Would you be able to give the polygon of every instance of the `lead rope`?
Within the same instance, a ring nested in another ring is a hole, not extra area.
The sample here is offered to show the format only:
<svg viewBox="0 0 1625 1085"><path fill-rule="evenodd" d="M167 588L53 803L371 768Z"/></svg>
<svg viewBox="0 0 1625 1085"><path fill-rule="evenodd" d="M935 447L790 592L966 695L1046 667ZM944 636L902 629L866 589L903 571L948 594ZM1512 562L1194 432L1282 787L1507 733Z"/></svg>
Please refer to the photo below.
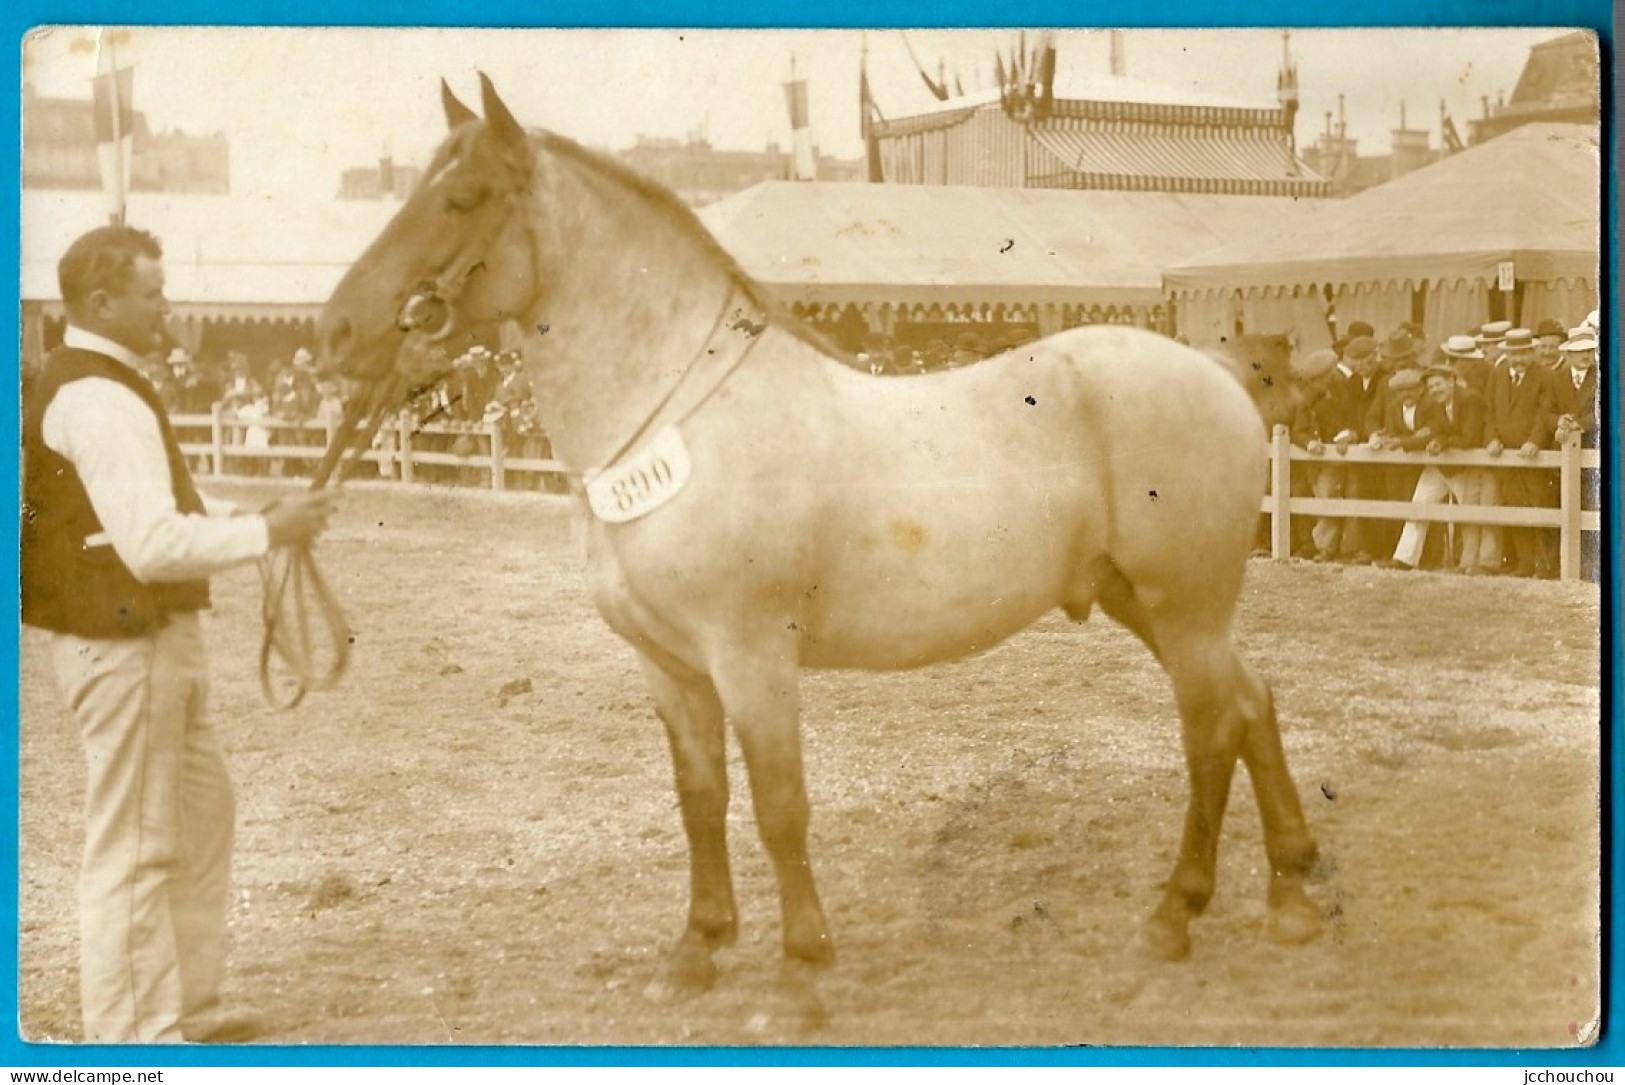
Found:
<svg viewBox="0 0 1625 1085"><path fill-rule="evenodd" d="M279 547L260 559L263 631L259 657L259 680L263 696L272 707L285 711L298 705L308 691L332 688L346 670L354 633L336 597L322 575L309 545ZM352 402L318 466L311 488L320 491L342 462L351 462L370 444L382 422L384 408L400 381L393 378L379 382L371 395ZM331 654L324 667L315 662L320 649L312 635L312 608L320 620L325 648ZM273 671L277 666L292 678L281 683L290 691L282 694Z"/></svg>

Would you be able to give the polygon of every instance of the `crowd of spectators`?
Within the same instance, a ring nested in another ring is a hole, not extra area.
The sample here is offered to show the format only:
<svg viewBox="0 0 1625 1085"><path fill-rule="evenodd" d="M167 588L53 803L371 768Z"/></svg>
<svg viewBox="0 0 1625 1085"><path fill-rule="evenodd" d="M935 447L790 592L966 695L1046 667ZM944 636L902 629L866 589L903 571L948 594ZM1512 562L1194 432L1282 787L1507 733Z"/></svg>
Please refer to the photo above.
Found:
<svg viewBox="0 0 1625 1085"><path fill-rule="evenodd" d="M853 360L856 366L875 375L910 375L955 368L977 362L1031 340L1036 334L1016 326L961 331L951 337L937 336L917 345L900 339L875 334L867 337Z"/></svg>
<svg viewBox="0 0 1625 1085"><path fill-rule="evenodd" d="M1369 323L1353 322L1330 349L1300 353L1292 358L1292 441L1317 459L1292 477L1295 492L1315 497L1555 508L1559 502L1556 472L1542 469L1508 470L1453 464L1438 452L1472 449L1527 458L1571 441L1597 448L1599 419L1598 312L1572 327L1547 319L1531 330L1498 321L1428 346L1416 324L1402 324L1380 338ZM220 376L179 349L147 360L147 374L172 414L206 414L218 403L228 416L233 444L262 448L289 443L319 446L344 412L344 392L337 381L318 379L309 351L300 348L260 380L246 355L232 351ZM1294 555L1319 561L1408 569L1435 568L1471 575L1556 576L1558 562L1556 529L1335 517L1295 521ZM465 459L491 455L491 428L499 428L507 458L548 459L552 450L537 415L535 398L517 353L475 346L448 362L443 376L408 404L419 428L413 447ZM877 376L919 374L971 364L1034 338L1015 327L994 333L969 330L918 345L871 335L852 361ZM1420 454L1415 463L1375 464L1344 460L1338 455L1355 446ZM484 468L425 464L418 476L433 481L479 483ZM298 473L307 460L247 460L250 470ZM1587 575L1597 576L1596 535L1589 533L1584 558ZM1587 473L1587 507L1597 507L1598 479ZM255 425L263 418L301 425L300 429ZM539 489L550 484L545 475L518 475Z"/></svg>
<svg viewBox="0 0 1625 1085"><path fill-rule="evenodd" d="M1496 321L1428 347L1415 324L1401 325L1379 340L1370 324L1354 322L1332 348L1294 356L1292 370L1296 404L1291 440L1320 460L1294 479L1294 487L1318 497L1522 507L1557 507L1559 499L1557 472L1547 469L1504 470L1458 464L1438 455L1451 449L1530 458L1573 441L1586 448L1597 448L1600 404L1598 355L1599 315L1595 311L1573 327L1547 319L1531 330ZM1297 557L1406 570L1433 568L1465 574L1553 578L1559 570L1557 529L1464 524L1451 529L1425 521L1321 517L1294 542ZM1340 461L1339 454L1357 446L1420 454L1415 464L1376 464ZM1586 536L1585 573L1597 576L1598 553L1594 534ZM1587 504L1597 506L1597 478L1587 478Z"/></svg>

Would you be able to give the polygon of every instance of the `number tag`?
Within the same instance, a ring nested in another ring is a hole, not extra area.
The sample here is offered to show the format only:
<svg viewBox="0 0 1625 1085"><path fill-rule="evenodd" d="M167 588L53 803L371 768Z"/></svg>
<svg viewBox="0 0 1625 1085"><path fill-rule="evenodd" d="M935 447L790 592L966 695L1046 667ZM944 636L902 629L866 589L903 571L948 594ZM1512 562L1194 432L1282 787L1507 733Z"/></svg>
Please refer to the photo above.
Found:
<svg viewBox="0 0 1625 1085"><path fill-rule="evenodd" d="M598 519L613 523L624 523L641 517L665 504L682 490L689 478L692 466L686 446L678 429L673 426L661 430L646 447L586 481L586 490L590 506Z"/></svg>

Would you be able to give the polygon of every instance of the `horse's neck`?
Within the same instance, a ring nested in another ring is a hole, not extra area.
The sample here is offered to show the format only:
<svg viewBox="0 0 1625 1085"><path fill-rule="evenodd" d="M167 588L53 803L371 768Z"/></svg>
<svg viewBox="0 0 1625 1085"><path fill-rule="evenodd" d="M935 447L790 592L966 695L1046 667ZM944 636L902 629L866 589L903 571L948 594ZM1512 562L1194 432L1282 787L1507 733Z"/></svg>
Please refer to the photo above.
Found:
<svg viewBox="0 0 1625 1085"><path fill-rule="evenodd" d="M701 354L735 292L729 274L677 229L629 197L598 207L559 227L559 235L542 239L549 251L569 253L555 281L547 284L536 307L521 324L525 358L540 416L556 455L574 470L589 471L605 466L660 408L665 395ZM604 201L603 193L580 187L571 197ZM546 220L545 209L537 207L538 222ZM536 197L558 201L557 192Z"/></svg>

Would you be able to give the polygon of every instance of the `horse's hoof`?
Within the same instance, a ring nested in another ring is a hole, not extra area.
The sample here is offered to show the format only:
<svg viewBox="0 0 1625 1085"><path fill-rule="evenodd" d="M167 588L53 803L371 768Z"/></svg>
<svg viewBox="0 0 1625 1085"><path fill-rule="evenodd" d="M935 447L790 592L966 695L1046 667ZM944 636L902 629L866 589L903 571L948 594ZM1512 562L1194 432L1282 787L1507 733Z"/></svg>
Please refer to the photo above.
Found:
<svg viewBox="0 0 1625 1085"><path fill-rule="evenodd" d="M779 1004L777 1015L793 1032L804 1035L824 1030L830 1025L830 1013L820 997L817 988L817 976L833 958L832 952L825 961L813 962L798 960L786 960L781 966L777 1000Z"/></svg>
<svg viewBox="0 0 1625 1085"><path fill-rule="evenodd" d="M1285 945L1305 944L1316 939L1323 929L1323 918L1321 910L1301 891L1274 904L1270 910L1267 925L1267 935L1272 942Z"/></svg>
<svg viewBox="0 0 1625 1085"><path fill-rule="evenodd" d="M710 950L704 946L690 941L679 942L659 973L644 989L644 998L655 1003L668 1003L694 997L712 989L716 984L718 972Z"/></svg>
<svg viewBox="0 0 1625 1085"><path fill-rule="evenodd" d="M1188 917L1170 915L1160 909L1148 918L1142 928L1142 942L1146 950L1154 959L1165 962L1177 962L1188 958L1191 946L1188 929Z"/></svg>

